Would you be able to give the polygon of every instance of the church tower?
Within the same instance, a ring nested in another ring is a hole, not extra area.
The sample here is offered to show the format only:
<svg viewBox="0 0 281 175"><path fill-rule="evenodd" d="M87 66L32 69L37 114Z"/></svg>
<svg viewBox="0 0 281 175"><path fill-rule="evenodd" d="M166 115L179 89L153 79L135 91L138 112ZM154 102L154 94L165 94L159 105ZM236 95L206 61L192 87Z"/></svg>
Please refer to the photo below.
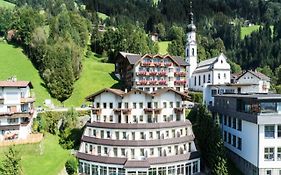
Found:
<svg viewBox="0 0 281 175"><path fill-rule="evenodd" d="M196 27L193 22L192 4L192 2L191 1L190 8L189 20L189 24L187 27L186 44L185 52L186 56L186 61L188 65L187 68L187 76L189 84L190 86L191 84L191 79L192 75L195 70L197 66L197 51L196 34ZM188 87L190 87L189 85Z"/></svg>

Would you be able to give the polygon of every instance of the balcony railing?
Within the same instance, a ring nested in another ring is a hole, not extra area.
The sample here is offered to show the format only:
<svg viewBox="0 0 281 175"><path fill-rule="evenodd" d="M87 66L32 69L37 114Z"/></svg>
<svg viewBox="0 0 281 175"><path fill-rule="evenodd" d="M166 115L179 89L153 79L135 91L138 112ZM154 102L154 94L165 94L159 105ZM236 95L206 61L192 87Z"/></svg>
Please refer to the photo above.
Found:
<svg viewBox="0 0 281 175"><path fill-rule="evenodd" d="M151 62L143 62L142 61L141 66L153 66L155 65Z"/></svg>
<svg viewBox="0 0 281 175"><path fill-rule="evenodd" d="M174 80L174 85L185 85L186 84L186 80L176 80L175 82Z"/></svg>
<svg viewBox="0 0 281 175"><path fill-rule="evenodd" d="M158 72L149 72L149 75L152 76L156 76Z"/></svg>
<svg viewBox="0 0 281 175"><path fill-rule="evenodd" d="M153 109L151 108L144 108L144 110L145 114L149 114L153 113Z"/></svg>
<svg viewBox="0 0 281 175"><path fill-rule="evenodd" d="M174 108L174 112L178 114L183 113L184 109L185 108Z"/></svg>
<svg viewBox="0 0 281 175"><path fill-rule="evenodd" d="M152 80L148 81L149 83L149 85L157 85L158 83L158 81L156 80Z"/></svg>
<svg viewBox="0 0 281 175"><path fill-rule="evenodd" d="M119 114L121 113L121 108L117 108L113 109L114 113Z"/></svg>
<svg viewBox="0 0 281 175"><path fill-rule="evenodd" d="M163 66L167 67L172 66L172 63L168 62L167 62L163 64L165 65Z"/></svg>
<svg viewBox="0 0 281 175"><path fill-rule="evenodd" d="M148 75L148 72L146 71L140 71L136 73L138 74L136 75L144 76Z"/></svg>
<svg viewBox="0 0 281 175"><path fill-rule="evenodd" d="M159 72L158 71L158 76L167 76L167 72L163 71Z"/></svg>
<svg viewBox="0 0 281 175"><path fill-rule="evenodd" d="M101 111L101 108L92 108L92 113L98 115L100 115Z"/></svg>
<svg viewBox="0 0 281 175"><path fill-rule="evenodd" d="M159 85L167 85L167 81L165 80L161 80L157 83L159 83Z"/></svg>
<svg viewBox="0 0 281 175"><path fill-rule="evenodd" d="M31 97L27 98L21 98L20 101L22 104L25 103L31 103L35 101L35 98Z"/></svg>
<svg viewBox="0 0 281 175"><path fill-rule="evenodd" d="M130 114L131 113L131 109L129 108L125 108L127 109L121 109L123 114Z"/></svg>

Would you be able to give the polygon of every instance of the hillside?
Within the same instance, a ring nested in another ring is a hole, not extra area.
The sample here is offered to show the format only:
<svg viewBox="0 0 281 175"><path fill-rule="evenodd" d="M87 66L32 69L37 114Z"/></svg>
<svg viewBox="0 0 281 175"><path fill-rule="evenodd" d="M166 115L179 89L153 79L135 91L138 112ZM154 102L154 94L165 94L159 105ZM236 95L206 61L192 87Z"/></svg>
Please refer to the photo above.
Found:
<svg viewBox="0 0 281 175"><path fill-rule="evenodd" d="M0 64L0 79L5 80L9 77L16 75L18 80L31 80L34 87L34 92L36 96L36 105L42 105L45 99L50 99L56 104L60 104L56 99L51 98L47 90L43 85L44 83L37 71L27 57L22 53L22 49L13 47L15 46L2 43L0 43L0 61L6 64ZM88 59L86 57L83 61L83 70L81 74L81 78L76 82L74 86L74 90L72 95L65 103L66 106L80 106L84 103L84 98L90 94L96 92L96 91L106 87L110 87L118 82L112 78L110 73L114 71L114 65L112 64L100 63L96 57L92 56L92 57Z"/></svg>
<svg viewBox="0 0 281 175"><path fill-rule="evenodd" d="M84 58L83 63L83 71L82 71L80 79L74 84L74 90L72 95L65 103L66 106L81 106L84 102L85 97L97 91L106 87L110 87L117 83L117 82L111 75L111 74L114 70L114 65L112 64L103 63L99 62L97 58L94 56L90 57L92 58Z"/></svg>
<svg viewBox="0 0 281 175"><path fill-rule="evenodd" d="M11 3L7 2L3 0L0 0L0 7L7 8L11 8L15 7L15 5Z"/></svg>
<svg viewBox="0 0 281 175"><path fill-rule="evenodd" d="M16 76L18 80L22 80L31 81L34 87L34 92L36 96L36 105L42 105L44 101L44 99L49 99L51 98L48 92L44 86L43 87L44 82L43 81L39 75L38 72L33 66L29 59L22 53L22 49L20 48L15 48L14 46L3 43L0 42L0 63L1 61L0 68L0 80L6 80L7 78L15 75Z"/></svg>
<svg viewBox="0 0 281 175"><path fill-rule="evenodd" d="M168 53L168 44L172 42L170 41L160 41L159 43L158 41L159 51L157 51L161 54L163 54L163 55Z"/></svg>

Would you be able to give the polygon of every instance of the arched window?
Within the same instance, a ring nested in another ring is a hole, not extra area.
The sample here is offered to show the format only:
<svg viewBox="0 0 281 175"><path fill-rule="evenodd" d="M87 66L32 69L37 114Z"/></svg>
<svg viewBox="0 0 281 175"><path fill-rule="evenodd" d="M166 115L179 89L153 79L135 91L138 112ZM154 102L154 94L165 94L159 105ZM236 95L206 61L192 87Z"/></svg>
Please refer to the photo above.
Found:
<svg viewBox="0 0 281 175"><path fill-rule="evenodd" d="M195 75L194 80L194 86L196 86L197 79Z"/></svg>
<svg viewBox="0 0 281 175"><path fill-rule="evenodd" d="M192 56L195 56L195 50L196 49L192 48Z"/></svg>

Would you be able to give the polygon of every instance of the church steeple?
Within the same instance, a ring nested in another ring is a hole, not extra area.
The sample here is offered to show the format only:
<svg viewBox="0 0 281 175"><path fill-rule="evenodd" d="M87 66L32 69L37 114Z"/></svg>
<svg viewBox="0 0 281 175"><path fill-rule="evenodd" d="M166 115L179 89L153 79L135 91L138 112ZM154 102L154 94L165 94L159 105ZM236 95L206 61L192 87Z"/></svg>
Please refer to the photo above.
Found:
<svg viewBox="0 0 281 175"><path fill-rule="evenodd" d="M197 66L197 50L196 33L196 27L194 23L194 16L192 10L192 1L190 0L190 7L189 20L189 24L187 25L186 44L185 52L186 54L186 62L187 62L189 66L187 68L187 77L190 81L192 76L192 75L195 70Z"/></svg>

